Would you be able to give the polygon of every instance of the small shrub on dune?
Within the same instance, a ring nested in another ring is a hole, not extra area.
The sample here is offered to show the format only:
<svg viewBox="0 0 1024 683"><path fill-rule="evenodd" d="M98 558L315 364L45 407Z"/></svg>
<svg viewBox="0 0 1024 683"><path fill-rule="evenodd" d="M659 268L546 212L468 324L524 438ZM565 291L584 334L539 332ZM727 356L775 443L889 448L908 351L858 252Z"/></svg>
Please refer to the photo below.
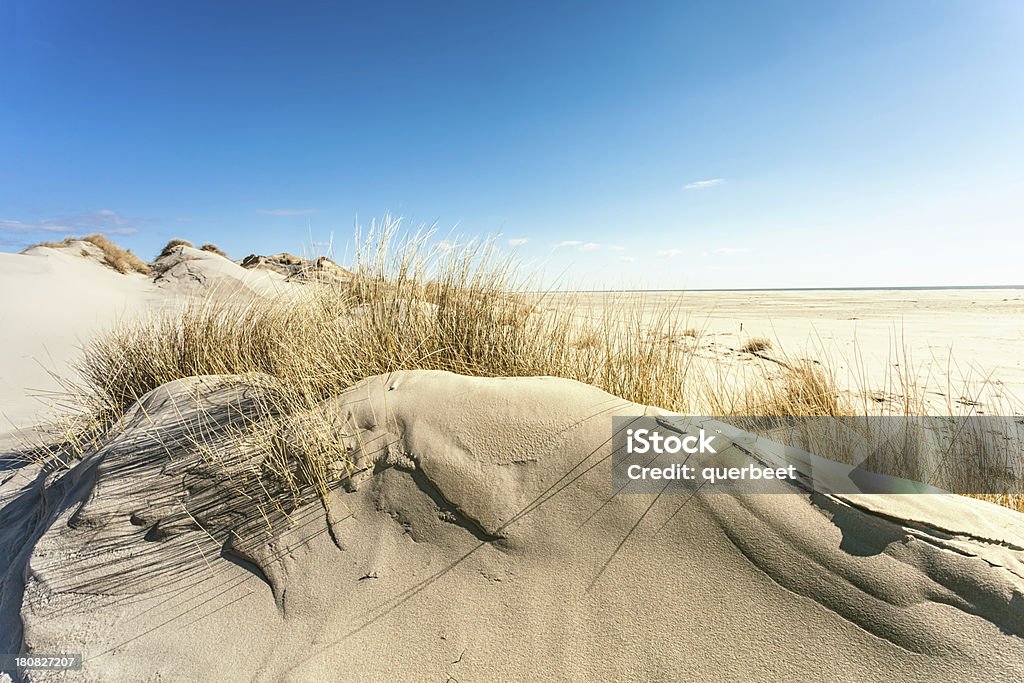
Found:
<svg viewBox="0 0 1024 683"><path fill-rule="evenodd" d="M780 364L781 373L770 373L757 369L752 372L753 376L737 376L732 374L706 375L701 378L701 383L708 393L705 402L709 415L782 417L793 416L841 416L859 414L858 407L844 397L833 376L819 365L809 361L804 361L794 365Z"/></svg>
<svg viewBox="0 0 1024 683"><path fill-rule="evenodd" d="M87 236L82 239L100 248L104 255L106 263L121 273L137 272L143 274L147 274L151 271L149 265L130 251L112 242L102 235L97 234Z"/></svg>
<svg viewBox="0 0 1024 683"><path fill-rule="evenodd" d="M101 234L93 234L82 237L68 237L59 242L45 242L34 245L51 248L63 248L76 241L82 241L87 242L99 248L104 256L104 264L123 274L134 273L148 274L151 266L129 250L117 245Z"/></svg>
<svg viewBox="0 0 1024 683"><path fill-rule="evenodd" d="M575 343L578 348L583 349L595 349L601 346L603 342L603 335L601 330L592 329L581 332L577 337Z"/></svg>
<svg viewBox="0 0 1024 683"><path fill-rule="evenodd" d="M754 354L763 352L772 349L772 343L769 339L762 337L755 337L748 340L740 349L741 352Z"/></svg>
<svg viewBox="0 0 1024 683"><path fill-rule="evenodd" d="M171 239L164 247L157 258L162 258L170 254L176 247L184 246L194 248L194 245L189 241L182 239Z"/></svg>
<svg viewBox="0 0 1024 683"><path fill-rule="evenodd" d="M225 258L229 258L225 252L215 245L211 243L206 243L201 246L200 250L217 254Z"/></svg>
<svg viewBox="0 0 1024 683"><path fill-rule="evenodd" d="M77 240L79 238L72 237L68 237L63 240L55 242L51 241L40 242L30 246L23 250L22 254L32 249L39 247L56 249L57 248L62 248L67 246L72 242Z"/></svg>

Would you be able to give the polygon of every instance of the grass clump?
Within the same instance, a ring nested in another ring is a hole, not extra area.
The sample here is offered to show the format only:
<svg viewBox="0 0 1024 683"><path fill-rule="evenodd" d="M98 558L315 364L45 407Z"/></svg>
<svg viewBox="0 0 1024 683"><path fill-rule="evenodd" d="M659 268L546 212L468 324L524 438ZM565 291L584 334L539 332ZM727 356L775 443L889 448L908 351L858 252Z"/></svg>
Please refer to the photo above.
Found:
<svg viewBox="0 0 1024 683"><path fill-rule="evenodd" d="M148 274L151 266L129 250L119 246L101 234L93 234L82 237L68 237L59 242L45 242L35 245L50 248L64 248L77 241L87 242L100 249L103 256L104 264L122 274L135 273Z"/></svg>
<svg viewBox="0 0 1024 683"><path fill-rule="evenodd" d="M772 342L768 339L764 337L753 337L746 342L740 349L741 352L754 354L763 352L772 349Z"/></svg>
<svg viewBox="0 0 1024 683"><path fill-rule="evenodd" d="M229 258L227 254L217 246L211 243L206 243L201 246L200 250L217 254L225 258Z"/></svg>
<svg viewBox="0 0 1024 683"><path fill-rule="evenodd" d="M169 240L159 254L157 258L162 258L168 256L175 249L182 246L194 248L193 244L187 240L177 238Z"/></svg>

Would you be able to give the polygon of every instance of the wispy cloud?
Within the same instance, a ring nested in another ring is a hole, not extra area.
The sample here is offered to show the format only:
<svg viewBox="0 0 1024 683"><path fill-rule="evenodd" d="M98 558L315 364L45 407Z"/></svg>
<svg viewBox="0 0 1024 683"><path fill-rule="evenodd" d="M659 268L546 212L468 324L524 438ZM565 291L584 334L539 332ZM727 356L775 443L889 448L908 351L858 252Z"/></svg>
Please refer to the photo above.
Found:
<svg viewBox="0 0 1024 683"><path fill-rule="evenodd" d="M626 247L619 245L608 245L607 248L611 251L624 251Z"/></svg>
<svg viewBox="0 0 1024 683"><path fill-rule="evenodd" d="M619 256L619 261L628 263L635 262L636 258L632 256Z"/></svg>
<svg viewBox="0 0 1024 683"><path fill-rule="evenodd" d="M453 251L458 248L458 244L449 240L442 240L435 245L436 249L444 253L448 253Z"/></svg>
<svg viewBox="0 0 1024 683"><path fill-rule="evenodd" d="M712 179L708 179L695 181L687 184L683 188L687 190L704 189L725 183L725 179L721 178L716 178Z"/></svg>
<svg viewBox="0 0 1024 683"><path fill-rule="evenodd" d="M682 255L686 252L681 249L669 249L665 250L661 250L657 252L657 257L670 258L677 256Z"/></svg>
<svg viewBox="0 0 1024 683"><path fill-rule="evenodd" d="M90 232L98 232L106 234L132 234L138 231L138 225L147 221L125 217L112 210L99 210L91 212L57 218L28 221L8 219L0 219L0 231L19 233L59 233L66 234Z"/></svg>
<svg viewBox="0 0 1024 683"><path fill-rule="evenodd" d="M554 248L569 248L581 251L594 251L602 248L601 244L594 242L584 242L580 240L565 240L554 245Z"/></svg>
<svg viewBox="0 0 1024 683"><path fill-rule="evenodd" d="M306 208L302 209L292 208L280 208L278 209L265 209L257 210L257 213L264 215L282 217L288 217L310 215L318 213L318 209Z"/></svg>
<svg viewBox="0 0 1024 683"><path fill-rule="evenodd" d="M739 248L726 246L715 249L712 253L719 256L729 256L742 253L748 253L752 250L748 248Z"/></svg>
<svg viewBox="0 0 1024 683"><path fill-rule="evenodd" d="M525 244L529 241L528 238L513 238L508 240L507 239L507 244L513 247L517 247L521 246Z"/></svg>

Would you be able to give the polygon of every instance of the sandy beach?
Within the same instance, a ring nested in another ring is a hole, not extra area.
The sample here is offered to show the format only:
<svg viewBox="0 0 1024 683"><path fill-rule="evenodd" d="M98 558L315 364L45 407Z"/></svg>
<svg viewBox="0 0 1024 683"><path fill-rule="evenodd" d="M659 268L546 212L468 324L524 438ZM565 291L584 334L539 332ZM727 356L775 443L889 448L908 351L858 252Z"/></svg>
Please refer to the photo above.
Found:
<svg viewBox="0 0 1024 683"><path fill-rule="evenodd" d="M934 411L947 412L950 403L986 402L993 415L1010 409L1024 394L1024 289L939 289L665 292L619 292L578 294L582 315L597 319L610 304L619 314L635 311L651 322L669 309L678 313L718 355L729 355L753 337L764 337L787 356L830 362L842 384L851 390L886 391L894 385L893 377L901 374L900 366L909 366ZM971 395L950 395L951 386L970 389Z"/></svg>

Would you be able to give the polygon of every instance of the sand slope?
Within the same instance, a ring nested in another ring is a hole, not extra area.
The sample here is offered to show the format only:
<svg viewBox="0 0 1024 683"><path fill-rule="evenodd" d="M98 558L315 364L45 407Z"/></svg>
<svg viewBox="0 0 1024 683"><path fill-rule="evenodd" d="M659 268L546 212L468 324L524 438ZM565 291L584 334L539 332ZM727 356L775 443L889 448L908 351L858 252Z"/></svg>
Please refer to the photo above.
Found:
<svg viewBox="0 0 1024 683"><path fill-rule="evenodd" d="M228 435L245 427L247 407L262 385L212 377L178 381L155 390L125 420L125 431L71 470L49 476L25 472L1 511L4 621L22 620L26 647L33 651L83 651L89 656L80 680L463 680L1019 680L1024 668L1024 531L1019 513L951 496L905 499L791 493L771 496L610 495L610 415L658 412L571 381L550 378L484 379L421 371L370 378L329 403L361 469L333 493L328 504L311 503L286 515L258 506L249 472L260 460ZM201 429L210 444L221 444L230 477L197 453L188 436Z"/></svg>
<svg viewBox="0 0 1024 683"><path fill-rule="evenodd" d="M153 267L153 282L170 295L188 294L238 296L270 295L293 289L294 285L287 283L284 275L269 269L248 269L216 253L183 245L175 247L155 261Z"/></svg>
<svg viewBox="0 0 1024 683"><path fill-rule="evenodd" d="M3 352L0 356L0 444L12 432L26 430L53 417L54 410L64 407L66 392L54 375L73 381L77 376L72 366L84 344L116 325L159 309L176 309L192 301L219 298L243 304L252 297L300 292L301 285L286 282L284 276L269 270L249 270L217 254L183 246L156 261L152 275L122 274L103 264L102 253L88 242L74 241L62 248L35 247L22 254L0 254L0 318L4 325Z"/></svg>
<svg viewBox="0 0 1024 683"><path fill-rule="evenodd" d="M3 322L3 352L0 356L0 434L15 427L28 427L50 417L52 394L62 389L51 373L72 376L68 364L75 358L82 343L115 324L159 303L163 298L147 277L139 274L120 274L74 248L56 249L36 247L25 254L0 254L0 318Z"/></svg>

